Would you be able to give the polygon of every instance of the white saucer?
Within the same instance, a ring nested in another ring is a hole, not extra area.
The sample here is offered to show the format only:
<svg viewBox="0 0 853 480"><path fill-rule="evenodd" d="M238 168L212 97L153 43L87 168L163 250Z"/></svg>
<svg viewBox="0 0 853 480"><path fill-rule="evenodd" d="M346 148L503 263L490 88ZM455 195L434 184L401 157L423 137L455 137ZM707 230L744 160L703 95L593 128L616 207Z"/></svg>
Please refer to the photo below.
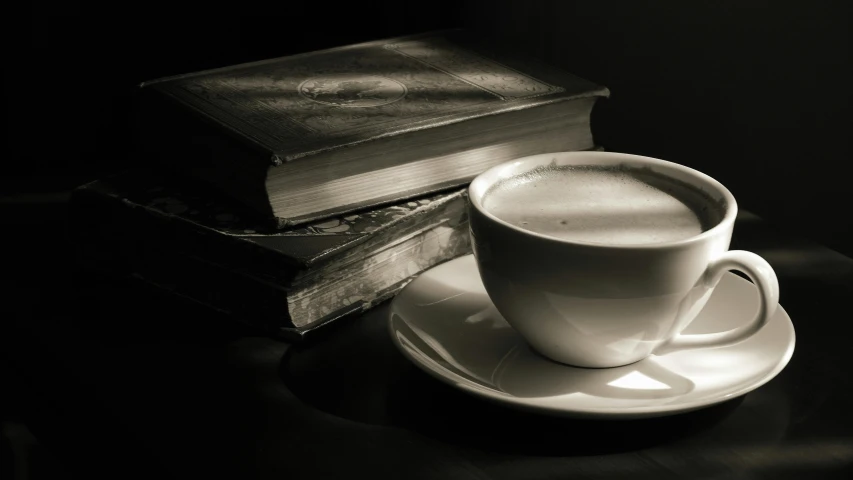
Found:
<svg viewBox="0 0 853 480"><path fill-rule="evenodd" d="M428 270L407 285L392 301L389 323L392 339L405 356L432 376L462 390L509 406L566 416L622 418L654 417L690 411L738 397L763 385L774 377L786 366L794 351L795 335L790 318L780 306L766 326L755 336L732 346L687 350L648 358L627 366L605 369L574 368L553 362L532 351L495 309L483 287L472 255L466 255ZM684 332L688 334L709 333L728 330L747 321L757 307L758 295L753 284L729 272L722 279L702 313Z"/></svg>

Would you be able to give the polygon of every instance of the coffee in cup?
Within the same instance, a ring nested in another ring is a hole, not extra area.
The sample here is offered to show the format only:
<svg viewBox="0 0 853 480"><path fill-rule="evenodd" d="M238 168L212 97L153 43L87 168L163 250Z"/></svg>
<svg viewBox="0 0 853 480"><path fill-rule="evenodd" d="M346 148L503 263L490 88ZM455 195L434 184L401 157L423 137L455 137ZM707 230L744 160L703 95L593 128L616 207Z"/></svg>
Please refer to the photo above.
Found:
<svg viewBox="0 0 853 480"><path fill-rule="evenodd" d="M559 167L541 167L501 181L491 186L485 193L482 203L483 208L496 217L522 229L565 240L608 245L627 245L660 243L684 239L698 235L719 223L725 210L702 191L649 170L623 166L567 165Z"/></svg>

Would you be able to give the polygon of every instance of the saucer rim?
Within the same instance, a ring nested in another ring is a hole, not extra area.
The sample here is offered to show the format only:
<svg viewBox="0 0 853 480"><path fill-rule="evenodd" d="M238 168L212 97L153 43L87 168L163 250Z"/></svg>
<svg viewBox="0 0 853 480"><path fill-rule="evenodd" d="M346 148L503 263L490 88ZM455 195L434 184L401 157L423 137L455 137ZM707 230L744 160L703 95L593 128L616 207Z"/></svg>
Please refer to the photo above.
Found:
<svg viewBox="0 0 853 480"><path fill-rule="evenodd" d="M790 339L783 354L779 358L774 368L757 380L719 397L704 398L684 404L667 404L642 407L568 408L551 405L543 405L529 402L524 399L478 386L473 382L443 367L427 365L412 355L405 346L401 344L396 334L394 314L398 311L396 307L405 291L415 287L418 278L414 278L392 301L389 310L387 324L390 336L395 346L407 359L421 370L442 382L474 396L504 405L523 410L568 417L628 419L657 417L685 413L725 402L742 396L755 390L768 383L784 370L793 356L796 344L796 333L791 318L781 304L777 304L777 309L773 316L780 315L785 323ZM725 273L751 286L750 282L730 272ZM639 360L638 364L647 361L652 356ZM466 255L450 261L457 261L471 255Z"/></svg>

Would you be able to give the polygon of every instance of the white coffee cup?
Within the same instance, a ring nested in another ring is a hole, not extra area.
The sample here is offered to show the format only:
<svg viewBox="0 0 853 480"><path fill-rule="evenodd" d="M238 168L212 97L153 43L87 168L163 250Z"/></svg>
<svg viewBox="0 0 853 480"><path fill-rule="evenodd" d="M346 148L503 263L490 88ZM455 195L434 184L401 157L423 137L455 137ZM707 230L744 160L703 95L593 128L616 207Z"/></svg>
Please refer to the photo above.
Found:
<svg viewBox="0 0 853 480"><path fill-rule="evenodd" d="M779 289L775 272L765 260L750 251L728 250L738 206L730 191L708 175L678 164L648 157L610 152L560 152L525 157L496 166L480 174L469 186L469 213L471 238L480 275L489 296L502 316L537 352L555 361L581 367L616 367L639 361L652 354L662 354L680 349L721 346L739 342L758 332L767 322L777 306ZM721 220L710 228L692 237L667 242L636 245L613 245L567 240L527 230L499 218L483 208L483 199L489 188L499 182L545 166L618 166L645 169L700 190L721 209ZM760 297L759 308L749 322L750 312L744 312L744 325L733 330L703 335L680 335L702 309L722 275L732 269L745 273L756 286Z"/></svg>

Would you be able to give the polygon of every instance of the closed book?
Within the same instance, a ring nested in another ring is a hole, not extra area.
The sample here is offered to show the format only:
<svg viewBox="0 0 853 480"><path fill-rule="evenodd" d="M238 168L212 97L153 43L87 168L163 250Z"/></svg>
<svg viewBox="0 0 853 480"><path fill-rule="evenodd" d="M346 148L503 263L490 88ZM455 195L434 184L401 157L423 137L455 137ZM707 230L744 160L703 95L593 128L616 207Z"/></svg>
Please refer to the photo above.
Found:
<svg viewBox="0 0 853 480"><path fill-rule="evenodd" d="M141 84L139 144L145 155L204 180L251 208L261 220L281 229L463 185L488 167L525 155L593 148L590 114L597 99L610 94L606 88L531 59L523 54L497 49L466 31L452 30L369 42L154 80Z"/></svg>
<svg viewBox="0 0 853 480"><path fill-rule="evenodd" d="M471 251L467 225L465 189L456 189L284 230L258 224L242 205L199 182L139 169L75 188L69 203L70 235L76 256L83 266L97 271L128 276L226 312L269 333L298 337L333 320L363 311L395 294L414 276L428 268Z"/></svg>

